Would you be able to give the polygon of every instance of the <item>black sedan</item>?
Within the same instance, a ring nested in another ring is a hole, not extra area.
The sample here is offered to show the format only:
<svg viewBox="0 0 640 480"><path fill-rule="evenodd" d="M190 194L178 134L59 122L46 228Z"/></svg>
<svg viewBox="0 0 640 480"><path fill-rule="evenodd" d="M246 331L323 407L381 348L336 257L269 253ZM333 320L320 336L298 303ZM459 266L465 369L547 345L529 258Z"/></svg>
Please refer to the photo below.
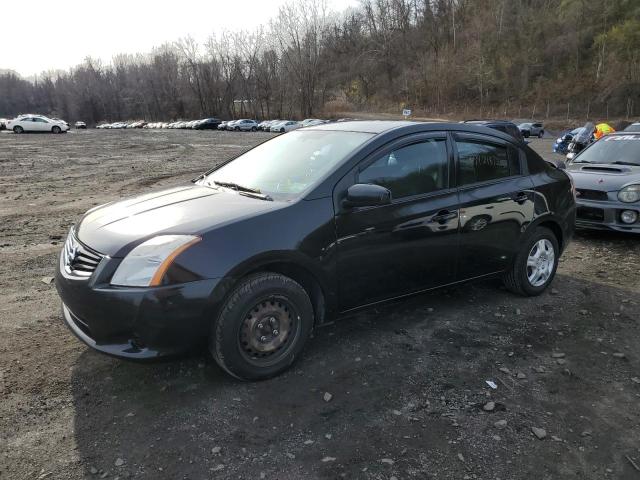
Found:
<svg viewBox="0 0 640 480"><path fill-rule="evenodd" d="M100 352L131 359L147 359L182 352L206 341L218 365L235 377L254 380L271 377L288 368L301 352L314 327L350 310L477 278L500 276L510 290L522 295L539 295L552 282L560 255L572 237L575 214L574 189L566 173L549 165L526 145L499 131L469 124L364 121L335 123L305 128L272 139L194 179L192 183L97 207L87 212L70 231L61 255L56 278L66 324L83 341Z"/></svg>
<svg viewBox="0 0 640 480"><path fill-rule="evenodd" d="M198 130L205 130L209 129L216 130L222 122L220 119L214 118L206 118L195 123L192 128Z"/></svg>

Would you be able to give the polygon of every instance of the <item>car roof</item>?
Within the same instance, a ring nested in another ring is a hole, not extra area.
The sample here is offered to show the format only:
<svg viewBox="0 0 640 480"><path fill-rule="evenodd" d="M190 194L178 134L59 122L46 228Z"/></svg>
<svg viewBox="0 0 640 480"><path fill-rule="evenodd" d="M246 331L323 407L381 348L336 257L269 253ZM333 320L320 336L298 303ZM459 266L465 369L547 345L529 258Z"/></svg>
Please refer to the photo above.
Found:
<svg viewBox="0 0 640 480"><path fill-rule="evenodd" d="M492 124L513 125L515 125L512 121L504 120L466 120L461 123L472 124L479 124L483 125ZM533 123L531 122L524 122L527 123Z"/></svg>
<svg viewBox="0 0 640 480"><path fill-rule="evenodd" d="M361 121L353 121L336 122L308 127L304 130L321 130L342 131L346 131L377 134L407 126L425 124L428 122L398 121L379 120Z"/></svg>
<svg viewBox="0 0 640 480"><path fill-rule="evenodd" d="M631 135L636 136L640 134L640 132L632 132L621 130L622 131L617 131L609 133L601 137L601 138L605 138L609 136L627 136Z"/></svg>
<svg viewBox="0 0 640 480"><path fill-rule="evenodd" d="M486 124L451 122L387 121L389 120L375 121L348 121L336 123L336 122L305 127L304 131L346 131L353 132L370 133L378 135L393 132L400 134L408 134L433 131L455 131L473 133L492 136L507 140L511 142L522 143L518 139L504 132L487 127Z"/></svg>

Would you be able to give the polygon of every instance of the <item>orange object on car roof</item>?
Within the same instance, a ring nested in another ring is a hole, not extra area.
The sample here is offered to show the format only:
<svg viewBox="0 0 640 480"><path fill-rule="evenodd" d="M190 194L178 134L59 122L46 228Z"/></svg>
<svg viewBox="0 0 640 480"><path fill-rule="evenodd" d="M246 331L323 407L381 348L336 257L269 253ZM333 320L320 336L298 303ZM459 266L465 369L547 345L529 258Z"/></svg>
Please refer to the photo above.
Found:
<svg viewBox="0 0 640 480"><path fill-rule="evenodd" d="M594 135L596 139L599 139L605 135L615 132L615 130L611 126L606 123L601 123L596 125Z"/></svg>

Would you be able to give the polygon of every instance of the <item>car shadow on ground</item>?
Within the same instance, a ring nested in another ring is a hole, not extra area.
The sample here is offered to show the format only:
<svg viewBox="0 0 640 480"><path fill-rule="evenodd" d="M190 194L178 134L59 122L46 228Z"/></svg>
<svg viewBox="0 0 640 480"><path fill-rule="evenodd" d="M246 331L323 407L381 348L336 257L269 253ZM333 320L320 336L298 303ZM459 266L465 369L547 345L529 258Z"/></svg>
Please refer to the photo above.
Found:
<svg viewBox="0 0 640 480"><path fill-rule="evenodd" d="M532 299L512 296L493 281L442 290L359 313L318 330L295 368L272 380L247 384L227 377L203 351L186 358L153 364L138 364L112 359L86 349L74 366L72 382L75 412L75 438L80 459L88 477L91 471L126 478L380 478L416 476L420 478L459 478L473 474L480 478L596 478L608 468L618 476L632 474L632 467L624 458L640 439L637 430L620 435L631 417L638 419L637 397L628 382L637 358L614 358L611 353L626 346L607 344L613 337L638 345L632 319L638 308L629 304L627 291L561 275L554 282L554 291ZM535 439L530 427L544 428L559 441ZM508 426L497 431L493 424L500 419L508 420ZM495 402L491 412L482 408L489 399ZM552 351L565 353L564 358L552 358ZM496 382L497 390L490 389L485 380ZM599 433L580 436L586 430Z"/></svg>

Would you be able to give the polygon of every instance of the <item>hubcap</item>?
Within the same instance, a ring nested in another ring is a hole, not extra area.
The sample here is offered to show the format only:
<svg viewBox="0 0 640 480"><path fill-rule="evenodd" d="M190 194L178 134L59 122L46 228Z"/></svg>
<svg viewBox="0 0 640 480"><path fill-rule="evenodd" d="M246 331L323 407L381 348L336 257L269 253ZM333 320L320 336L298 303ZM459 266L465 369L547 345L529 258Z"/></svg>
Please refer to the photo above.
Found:
<svg viewBox="0 0 640 480"><path fill-rule="evenodd" d="M239 334L240 348L245 357L254 363L262 364L276 362L286 351L296 333L297 323L297 315L285 298L273 297L256 304L245 316Z"/></svg>
<svg viewBox="0 0 640 480"><path fill-rule="evenodd" d="M527 259L527 275L529 283L535 287L543 286L549 279L553 271L555 260L555 254L553 245L548 239L542 239L534 244Z"/></svg>

